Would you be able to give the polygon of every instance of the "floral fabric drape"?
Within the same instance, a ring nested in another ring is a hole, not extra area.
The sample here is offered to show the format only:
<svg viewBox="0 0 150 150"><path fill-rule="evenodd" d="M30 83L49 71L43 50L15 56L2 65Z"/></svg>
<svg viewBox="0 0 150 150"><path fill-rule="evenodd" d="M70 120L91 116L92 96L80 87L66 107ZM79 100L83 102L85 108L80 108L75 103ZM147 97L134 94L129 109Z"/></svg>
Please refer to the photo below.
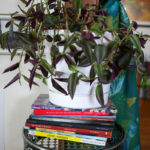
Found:
<svg viewBox="0 0 150 150"><path fill-rule="evenodd" d="M111 84L110 97L116 106L117 110L118 108L117 123L119 124L124 128L126 135L126 139L124 143L124 150L140 150L140 145L139 126L139 108L137 91L136 80L136 69L133 69L129 71L124 71L117 80L116 80ZM103 5L103 9L107 9L109 15L113 16L114 21L119 20L118 24L113 24L116 28L121 26L122 24L126 24L127 26L130 22L128 17L122 4L119 0L101 0L101 4Z"/></svg>

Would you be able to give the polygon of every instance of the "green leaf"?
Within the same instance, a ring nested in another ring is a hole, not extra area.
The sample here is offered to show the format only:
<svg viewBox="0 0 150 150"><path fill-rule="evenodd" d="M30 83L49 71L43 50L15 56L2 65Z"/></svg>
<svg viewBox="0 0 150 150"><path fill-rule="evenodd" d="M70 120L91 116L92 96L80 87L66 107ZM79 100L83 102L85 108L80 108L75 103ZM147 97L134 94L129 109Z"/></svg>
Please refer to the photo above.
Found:
<svg viewBox="0 0 150 150"><path fill-rule="evenodd" d="M90 65L91 64L89 58L85 57L83 57L79 59L79 63L78 66L82 67L86 67Z"/></svg>
<svg viewBox="0 0 150 150"><path fill-rule="evenodd" d="M16 57L16 55L18 48L16 48L12 51L11 55L11 59L12 61L15 55Z"/></svg>
<svg viewBox="0 0 150 150"><path fill-rule="evenodd" d="M39 79L43 79L43 76L41 74L37 73L35 73L34 77Z"/></svg>
<svg viewBox="0 0 150 150"><path fill-rule="evenodd" d="M116 41L110 41L107 46L108 50L112 52L113 49L117 48L118 44L118 42Z"/></svg>
<svg viewBox="0 0 150 150"><path fill-rule="evenodd" d="M69 46L75 42L76 36L75 34L74 34L70 36L67 40L64 47L64 50L66 50L68 46Z"/></svg>
<svg viewBox="0 0 150 150"><path fill-rule="evenodd" d="M23 33L15 32L15 33L22 42L28 45L32 45L32 43L29 39L29 36Z"/></svg>
<svg viewBox="0 0 150 150"><path fill-rule="evenodd" d="M43 83L43 84L47 85L46 79L44 77L42 81Z"/></svg>
<svg viewBox="0 0 150 150"><path fill-rule="evenodd" d="M132 56L130 53L127 53L125 54L119 58L118 62L118 66L123 69L126 69L127 67L130 63Z"/></svg>
<svg viewBox="0 0 150 150"><path fill-rule="evenodd" d="M108 55L108 50L106 46L104 45L97 45L95 48L94 52L96 59L97 63L100 64Z"/></svg>
<svg viewBox="0 0 150 150"><path fill-rule="evenodd" d="M101 76L101 75L103 72L103 68L102 64L97 64L95 61L94 65L94 69L95 73L99 76Z"/></svg>
<svg viewBox="0 0 150 150"><path fill-rule="evenodd" d="M53 27L55 25L53 21L53 18L50 16L48 15L44 17L44 23L43 21L44 26L48 28L49 27Z"/></svg>
<svg viewBox="0 0 150 150"><path fill-rule="evenodd" d="M40 63L41 66L45 68L44 69L51 73L53 75L55 70L54 69L47 61L48 60L42 59Z"/></svg>
<svg viewBox="0 0 150 150"><path fill-rule="evenodd" d="M92 84L95 79L95 75L96 75L94 70L94 66L93 64L90 70L90 76L89 74L90 80L90 84Z"/></svg>
<svg viewBox="0 0 150 150"><path fill-rule="evenodd" d="M129 38L132 43L137 49L139 51L141 51L141 44L139 38L138 39L137 35L133 34L134 35L130 35Z"/></svg>
<svg viewBox="0 0 150 150"><path fill-rule="evenodd" d="M68 87L68 91L72 99L73 99L76 89L77 81L78 78L77 73L73 73L69 76Z"/></svg>
<svg viewBox="0 0 150 150"><path fill-rule="evenodd" d="M82 43L82 48L85 53L85 54L89 59L91 63L93 59L92 60L93 56L91 44L87 41L83 40Z"/></svg>
<svg viewBox="0 0 150 150"><path fill-rule="evenodd" d="M69 65L69 70L78 72L78 70L76 66L74 65Z"/></svg>
<svg viewBox="0 0 150 150"><path fill-rule="evenodd" d="M24 79L28 84L29 82L29 78L24 75L22 75ZM31 84L38 86L40 86L36 83L34 82Z"/></svg>
<svg viewBox="0 0 150 150"><path fill-rule="evenodd" d="M142 35L142 37L146 38L150 38L150 35L144 35L146 34Z"/></svg>
<svg viewBox="0 0 150 150"><path fill-rule="evenodd" d="M0 36L0 44L3 49L7 47L7 45L8 33L6 33L8 32L4 33L1 35Z"/></svg>
<svg viewBox="0 0 150 150"><path fill-rule="evenodd" d="M103 93L102 84L98 84L96 88L96 97L100 105L104 106L104 102Z"/></svg>
<svg viewBox="0 0 150 150"><path fill-rule="evenodd" d="M113 17L112 16L108 16L105 20L105 22L108 28L113 28Z"/></svg>
<svg viewBox="0 0 150 150"><path fill-rule="evenodd" d="M98 23L94 23L91 27L91 31L92 31L98 35L101 35L102 33L102 31L100 29L104 26L102 24Z"/></svg>
<svg viewBox="0 0 150 150"><path fill-rule="evenodd" d="M82 7L82 1L84 0L73 0L73 8L74 8L78 9Z"/></svg>
<svg viewBox="0 0 150 150"><path fill-rule="evenodd" d="M113 78L112 79L112 74L110 70L103 70L101 74L98 78L100 83L107 84L111 82L112 82Z"/></svg>

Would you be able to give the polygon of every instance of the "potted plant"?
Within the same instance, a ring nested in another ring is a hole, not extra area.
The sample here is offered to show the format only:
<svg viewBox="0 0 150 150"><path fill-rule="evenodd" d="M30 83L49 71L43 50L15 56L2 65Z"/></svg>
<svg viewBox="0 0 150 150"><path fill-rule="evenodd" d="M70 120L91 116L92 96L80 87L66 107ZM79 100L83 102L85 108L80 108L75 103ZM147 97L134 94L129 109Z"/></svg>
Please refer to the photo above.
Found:
<svg viewBox="0 0 150 150"><path fill-rule="evenodd" d="M116 79L122 71L135 67L139 73L145 73L146 71L144 67L144 57L142 49L145 43L150 37L146 35L136 32L137 26L136 22L132 22L129 26L123 24L121 28L115 28L115 23L105 10L99 8L95 5L82 5L82 0L75 0L71 2L68 0L49 0L41 1L38 3L34 3L34 0L20 0L29 8L25 11L19 6L22 15L17 12L11 14L11 20L6 24L6 28L12 25L18 26L18 31L10 31L2 34L0 38L1 46L3 47L7 47L11 54L11 60L16 55L18 50L20 50L20 61L5 69L5 72L12 71L18 69L18 73L5 87L7 87L22 77L29 83L29 87L31 88L33 84L38 85L34 80L34 78L38 78L50 86L50 101L58 105L70 107L97 107L102 106L107 103L108 93L109 83ZM29 78L22 74L20 67L21 63L27 64L31 63L33 66L30 72ZM8 41L10 32L19 38L19 42L15 42L16 47L12 50L9 49ZM135 61L136 65L130 65L132 61ZM106 87L106 93L104 90Z"/></svg>

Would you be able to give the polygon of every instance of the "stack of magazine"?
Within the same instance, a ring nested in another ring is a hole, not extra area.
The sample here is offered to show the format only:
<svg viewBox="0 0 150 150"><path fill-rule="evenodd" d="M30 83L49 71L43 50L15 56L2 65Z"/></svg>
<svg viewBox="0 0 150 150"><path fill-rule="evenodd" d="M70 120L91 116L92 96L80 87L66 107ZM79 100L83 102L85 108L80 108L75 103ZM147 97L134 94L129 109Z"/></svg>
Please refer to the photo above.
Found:
<svg viewBox="0 0 150 150"><path fill-rule="evenodd" d="M48 95L44 94L41 94L34 102L32 105L33 112L26 121L24 129L28 130L28 133L39 137L51 138L76 142L89 144L101 146L105 146L108 138L109 140L112 136L112 131L114 127L114 123L116 116L117 111L115 107L116 106L111 105L99 108L87 109L78 109L66 108L54 105L49 100Z"/></svg>

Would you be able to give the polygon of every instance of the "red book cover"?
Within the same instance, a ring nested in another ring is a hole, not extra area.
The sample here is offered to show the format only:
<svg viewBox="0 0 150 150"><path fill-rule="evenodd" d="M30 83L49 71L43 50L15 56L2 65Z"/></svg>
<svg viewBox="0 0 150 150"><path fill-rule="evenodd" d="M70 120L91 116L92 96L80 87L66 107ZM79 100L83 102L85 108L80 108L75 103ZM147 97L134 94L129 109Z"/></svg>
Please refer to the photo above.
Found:
<svg viewBox="0 0 150 150"><path fill-rule="evenodd" d="M34 115L96 115L107 116L111 113L105 112L96 112L82 111L75 111L61 110L57 110L43 109L34 109Z"/></svg>
<svg viewBox="0 0 150 150"><path fill-rule="evenodd" d="M49 129L58 130L69 131L79 133L89 134L98 136L102 137L111 138L112 134L112 133L111 131L107 131L93 130L86 129L76 128L69 127L55 126L49 125L39 124L25 123L25 127L26 126L34 128L40 128Z"/></svg>

